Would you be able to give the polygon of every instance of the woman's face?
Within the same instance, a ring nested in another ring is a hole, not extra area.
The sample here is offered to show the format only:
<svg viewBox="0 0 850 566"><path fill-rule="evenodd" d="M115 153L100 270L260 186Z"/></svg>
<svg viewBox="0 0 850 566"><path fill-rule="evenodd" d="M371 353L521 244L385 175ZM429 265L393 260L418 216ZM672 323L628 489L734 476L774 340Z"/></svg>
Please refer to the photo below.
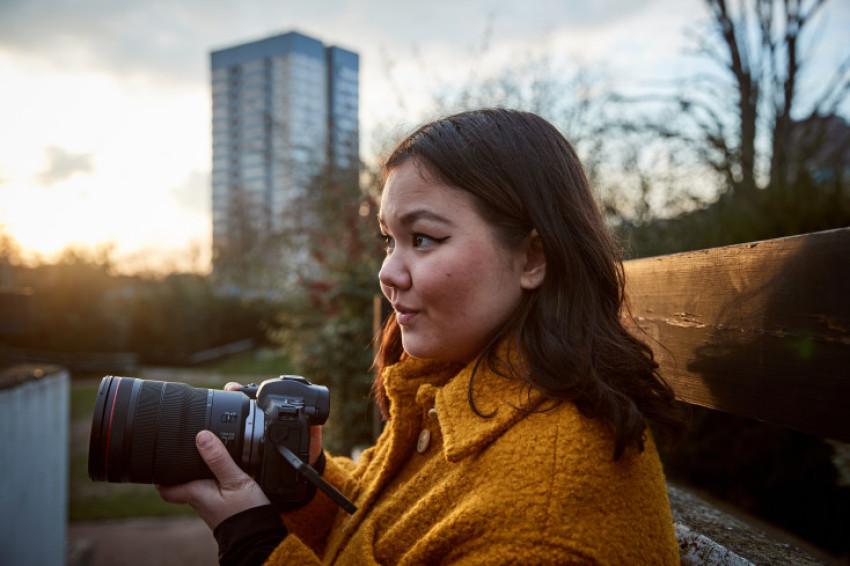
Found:
<svg viewBox="0 0 850 566"><path fill-rule="evenodd" d="M523 245L515 250L507 249L496 237L492 228L477 211L470 193L429 179L431 175L411 159L390 172L383 191L379 215L381 230L387 241L387 254L379 274L382 291L392 304L400 327L404 350L414 358L469 362L477 355L518 306L526 283L522 276L527 256Z"/></svg>

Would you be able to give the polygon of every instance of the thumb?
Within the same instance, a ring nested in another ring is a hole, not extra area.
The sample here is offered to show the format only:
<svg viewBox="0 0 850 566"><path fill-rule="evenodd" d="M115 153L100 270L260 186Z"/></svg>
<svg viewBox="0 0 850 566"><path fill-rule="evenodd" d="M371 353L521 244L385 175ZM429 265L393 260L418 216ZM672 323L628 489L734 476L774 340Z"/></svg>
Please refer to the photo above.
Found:
<svg viewBox="0 0 850 566"><path fill-rule="evenodd" d="M196 437L196 445L199 453L218 481L223 487L235 483L242 483L248 477L233 460L226 448L219 438L214 434L207 430L201 430Z"/></svg>

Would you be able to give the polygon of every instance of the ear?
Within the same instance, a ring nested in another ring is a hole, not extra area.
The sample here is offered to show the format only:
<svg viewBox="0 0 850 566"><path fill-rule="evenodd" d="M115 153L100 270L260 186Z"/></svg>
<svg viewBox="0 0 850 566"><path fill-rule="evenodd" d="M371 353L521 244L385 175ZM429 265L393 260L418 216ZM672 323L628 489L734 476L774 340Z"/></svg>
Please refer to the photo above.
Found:
<svg viewBox="0 0 850 566"><path fill-rule="evenodd" d="M524 263L520 277L520 285L523 290L533 290L539 287L542 283L545 277L546 271L546 259L543 247L542 238L534 228L527 238L524 244Z"/></svg>

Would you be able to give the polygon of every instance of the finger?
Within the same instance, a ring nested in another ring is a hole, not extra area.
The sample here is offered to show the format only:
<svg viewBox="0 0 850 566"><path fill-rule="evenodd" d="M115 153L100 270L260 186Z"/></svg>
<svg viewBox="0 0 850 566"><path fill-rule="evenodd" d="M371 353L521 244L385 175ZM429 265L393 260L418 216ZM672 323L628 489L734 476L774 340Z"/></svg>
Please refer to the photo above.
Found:
<svg viewBox="0 0 850 566"><path fill-rule="evenodd" d="M218 489L216 482L210 479L195 480L182 484L168 486L160 485L155 486L160 495L163 500L169 503L182 504L187 504L191 505L197 500L199 496L206 492L217 493Z"/></svg>
<svg viewBox="0 0 850 566"><path fill-rule="evenodd" d="M239 383L235 382L229 382L224 386L224 390L231 391L236 391L240 390L243 386Z"/></svg>
<svg viewBox="0 0 850 566"><path fill-rule="evenodd" d="M169 486L157 485L155 486L161 498L168 503L181 504L188 504L191 498L189 491L189 489L185 483L180 485Z"/></svg>
<svg viewBox="0 0 850 566"><path fill-rule="evenodd" d="M211 432L206 430L201 430L196 437L196 443L199 453L218 481L223 487L237 483L244 483L248 477L233 460L221 440Z"/></svg>
<svg viewBox="0 0 850 566"><path fill-rule="evenodd" d="M310 455L309 457L311 466L315 464L321 454L322 448L322 427L319 425L312 425L309 430L310 440Z"/></svg>

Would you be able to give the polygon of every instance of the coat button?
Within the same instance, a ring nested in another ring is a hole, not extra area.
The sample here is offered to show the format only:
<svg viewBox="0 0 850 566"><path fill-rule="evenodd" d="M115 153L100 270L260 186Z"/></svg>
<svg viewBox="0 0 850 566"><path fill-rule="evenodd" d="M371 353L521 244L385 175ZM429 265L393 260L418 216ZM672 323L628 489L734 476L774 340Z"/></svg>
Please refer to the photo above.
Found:
<svg viewBox="0 0 850 566"><path fill-rule="evenodd" d="M431 434L429 429L423 429L418 437L417 448L418 453L424 453L427 449L430 444Z"/></svg>

